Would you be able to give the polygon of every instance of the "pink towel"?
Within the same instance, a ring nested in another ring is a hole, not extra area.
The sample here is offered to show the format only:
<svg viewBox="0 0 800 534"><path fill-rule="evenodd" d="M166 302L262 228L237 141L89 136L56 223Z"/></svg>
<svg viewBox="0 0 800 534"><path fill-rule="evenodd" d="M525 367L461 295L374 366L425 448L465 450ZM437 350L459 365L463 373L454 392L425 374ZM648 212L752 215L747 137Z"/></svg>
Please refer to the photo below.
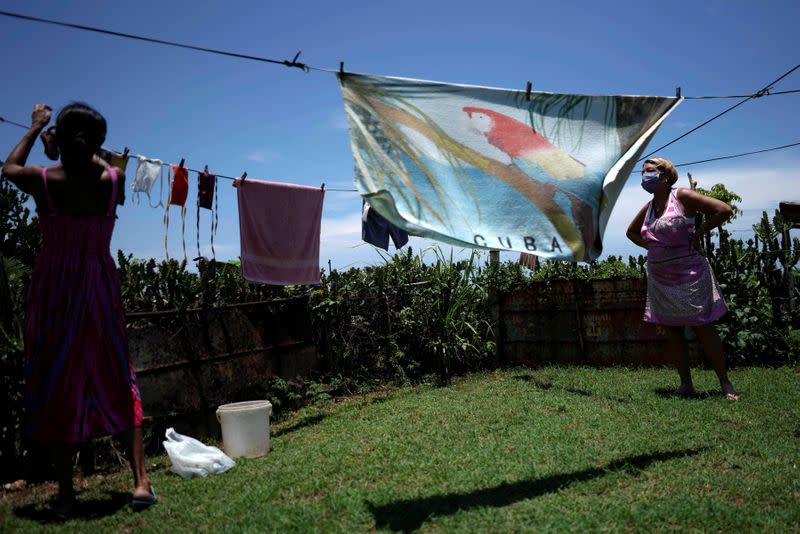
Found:
<svg viewBox="0 0 800 534"><path fill-rule="evenodd" d="M277 285L316 284L321 283L319 260L320 229L324 192L320 188L247 179L247 181L236 180L239 214L241 249L241 265L242 275L247 281Z"/></svg>

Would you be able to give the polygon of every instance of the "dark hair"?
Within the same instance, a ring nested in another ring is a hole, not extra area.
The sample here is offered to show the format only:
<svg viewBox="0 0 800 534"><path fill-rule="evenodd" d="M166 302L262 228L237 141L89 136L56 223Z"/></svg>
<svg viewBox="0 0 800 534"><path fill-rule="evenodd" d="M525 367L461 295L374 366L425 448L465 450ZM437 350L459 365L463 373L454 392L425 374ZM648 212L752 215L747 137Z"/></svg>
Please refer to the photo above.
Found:
<svg viewBox="0 0 800 534"><path fill-rule="evenodd" d="M105 118L98 112L85 103L79 102L74 102L61 109L56 120L56 141L63 158L76 162L89 160L99 150L105 140L107 126Z"/></svg>

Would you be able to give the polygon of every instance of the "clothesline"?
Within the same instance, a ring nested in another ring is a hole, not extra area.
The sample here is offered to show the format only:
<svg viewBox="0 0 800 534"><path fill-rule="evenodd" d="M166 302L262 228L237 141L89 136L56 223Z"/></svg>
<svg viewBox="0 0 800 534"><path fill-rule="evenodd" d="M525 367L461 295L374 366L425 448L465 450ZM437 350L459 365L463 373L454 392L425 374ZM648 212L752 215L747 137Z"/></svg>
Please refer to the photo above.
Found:
<svg viewBox="0 0 800 534"><path fill-rule="evenodd" d="M737 158L757 154L786 149L798 146L800 146L800 142L797 142L788 144L729 155L721 156L700 160L675 164L675 167L685 167L715 161ZM26 129L30 127L4 118L0 115L0 123L5 123ZM359 192L354 188L330 188L326 187L325 190L335 192ZM216 177L233 180L240 178L231 176L217 174ZM190 171L199 174L204 171L186 167ZM632 174L640 173L641 169L632 170ZM171 163L162 163L163 166L167 166ZM116 151L118 154L123 152Z"/></svg>
<svg viewBox="0 0 800 534"><path fill-rule="evenodd" d="M353 188L331 188L325 187L323 182L323 187L325 191L336 192L357 192L357 190ZM9 120L0 116L0 123L5 123L22 128L27 129L30 127L15 121ZM231 180L241 179L241 176L230 176L219 174L215 174L216 177ZM204 171L184 166L184 168L197 174L203 173ZM162 166L167 167L172 163L162 162ZM122 154L126 152L124 151L113 150L118 154ZM128 148L128 154L130 151Z"/></svg>
<svg viewBox="0 0 800 534"><path fill-rule="evenodd" d="M718 96L686 96L682 98L689 99L722 99L745 98L752 97L757 98L765 96L785 95L786 94L800 93L800 89L791 89L793 90L775 91L768 90L759 95L759 92L748 95L740 95Z"/></svg>
<svg viewBox="0 0 800 534"><path fill-rule="evenodd" d="M0 11L0 15L12 18L53 25L125 38L188 49L208 53L298 68L306 72L313 70L334 73L345 74L344 67L344 62L340 62L339 70L313 67L297 61L301 52L297 52L292 60L279 60L204 47L109 30L85 25L80 25L4 11ZM643 161L657 152L675 143L752 99L759 98L773 94L787 94L800 92L800 90L792 90L775 93L771 92L774 85L799 68L800 63L775 80L755 92L744 97L744 99L649 153L638 161ZM699 99L728 98L738 98L738 96L709 96L691 97ZM527 91L530 95L531 82L527 82ZM676 89L676 96L681 97L680 87Z"/></svg>
<svg viewBox="0 0 800 534"><path fill-rule="evenodd" d="M675 138L663 145L652 151L638 161L642 161L656 153L671 145L703 127L754 98L759 98L769 94L774 85L778 83L799 68L800 64L798 64L774 80L764 85L762 89L746 97L739 102L729 107L698 125Z"/></svg>
<svg viewBox="0 0 800 534"><path fill-rule="evenodd" d="M206 53L298 68L306 72L312 70L331 73L343 72L343 61L338 69L332 68L316 67L297 61L301 52L297 53L292 60L281 60L200 46L144 36L85 25L64 22L5 11L0 11L0 15L32 22L54 25L74 29L157 44L193 50ZM752 94L738 95L682 96L686 99L718 99L749 98L800 93L800 89L773 92L769 86Z"/></svg>
<svg viewBox="0 0 800 534"><path fill-rule="evenodd" d="M343 192L341 191L352 192L357 192L357 189L327 188L323 182L322 187L326 192L328 191ZM234 180L241 179L241 176L236 177L218 174L213 175L218 178L223 178L229 180ZM205 172L200 170L194 169L190 167L183 167L187 170L198 174ZM162 162L162 166L167 166L172 165L171 163Z"/></svg>

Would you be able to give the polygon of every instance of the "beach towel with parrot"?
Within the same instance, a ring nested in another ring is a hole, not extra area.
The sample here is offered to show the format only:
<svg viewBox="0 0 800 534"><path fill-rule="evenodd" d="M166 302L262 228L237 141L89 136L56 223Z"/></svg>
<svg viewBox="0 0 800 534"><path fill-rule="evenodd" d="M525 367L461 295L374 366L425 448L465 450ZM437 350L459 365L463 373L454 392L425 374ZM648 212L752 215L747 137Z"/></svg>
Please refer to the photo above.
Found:
<svg viewBox="0 0 800 534"><path fill-rule="evenodd" d="M547 258L581 261L597 258L602 251L602 239L610 212L635 164L661 123L681 100L675 97L583 95L520 91L348 73L339 76L349 127L357 188L371 206L391 222L410 233L461 246L532 253Z"/></svg>

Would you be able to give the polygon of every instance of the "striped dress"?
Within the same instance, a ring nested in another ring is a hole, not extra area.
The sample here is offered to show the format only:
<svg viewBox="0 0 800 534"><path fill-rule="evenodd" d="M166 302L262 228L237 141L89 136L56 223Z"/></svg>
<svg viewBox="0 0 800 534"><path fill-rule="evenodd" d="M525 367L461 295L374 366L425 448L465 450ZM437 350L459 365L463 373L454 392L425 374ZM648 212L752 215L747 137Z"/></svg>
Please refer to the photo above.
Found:
<svg viewBox="0 0 800 534"><path fill-rule="evenodd" d="M38 213L44 243L36 261L27 295L24 334L26 361L25 405L28 418L26 434L41 443L81 443L103 435L116 434L142 425L141 398L128 350L126 326L117 268L110 254L110 242L116 219L115 211L118 189L116 172L111 168L112 192L106 213L101 215L71 215L59 213L48 190L47 169L41 169L49 213Z"/></svg>
<svg viewBox="0 0 800 534"><path fill-rule="evenodd" d="M683 207L677 197L677 191L674 187L670 194L665 212L660 218L655 217L651 200L640 234L648 245L647 262L647 297L644 318L646 322L672 326L694 326L710 323L718 319L728 311L708 259L690 246L695 231L693 220L684 216Z"/></svg>

